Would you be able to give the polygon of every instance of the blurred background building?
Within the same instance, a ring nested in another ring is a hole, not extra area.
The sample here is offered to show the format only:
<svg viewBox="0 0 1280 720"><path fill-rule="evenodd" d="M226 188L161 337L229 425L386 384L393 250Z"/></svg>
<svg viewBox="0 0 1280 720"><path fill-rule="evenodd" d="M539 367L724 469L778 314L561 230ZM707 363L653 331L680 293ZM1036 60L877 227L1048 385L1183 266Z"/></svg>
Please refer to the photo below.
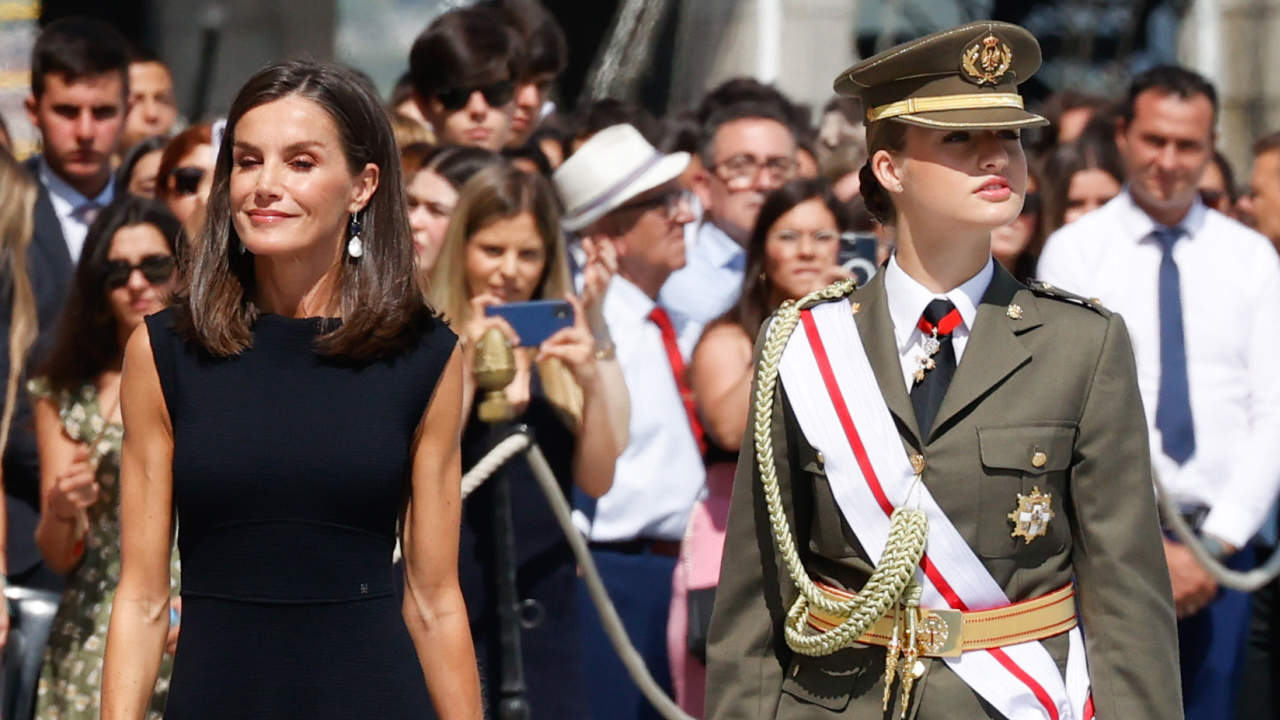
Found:
<svg viewBox="0 0 1280 720"><path fill-rule="evenodd" d="M1241 171L1249 164L1248 148L1256 137L1280 126L1280 75L1268 72L1280 58L1280 45L1270 41L1280 30L1280 0L591 0L543 0L566 28L572 62L559 87L559 103L571 107L582 97L634 98L658 114L694 104L706 89L731 76L747 74L775 83L793 98L819 110L830 96L830 81L839 70L883 47L949 25L982 17L1026 25L1043 44L1046 66L1023 91L1035 101L1065 87L1115 97L1132 74L1159 62L1180 62L1201 70L1216 82L1224 99L1220 133L1222 148ZM135 42L154 50L173 67L181 113L191 121L224 113L233 92L251 72L272 59L296 55L340 60L367 72L385 93L405 69L411 41L435 16L467 0L45 0L0 0L0 109L24 151L35 149L20 104L27 91L27 56L39 22L81 12L109 19Z"/></svg>

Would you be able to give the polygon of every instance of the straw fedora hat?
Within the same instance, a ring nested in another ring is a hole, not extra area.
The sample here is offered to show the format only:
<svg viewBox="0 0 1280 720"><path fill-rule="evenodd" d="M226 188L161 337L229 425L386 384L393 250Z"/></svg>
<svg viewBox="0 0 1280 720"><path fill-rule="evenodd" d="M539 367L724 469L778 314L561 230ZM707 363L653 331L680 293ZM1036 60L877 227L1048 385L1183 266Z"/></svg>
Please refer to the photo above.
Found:
<svg viewBox="0 0 1280 720"><path fill-rule="evenodd" d="M561 227L570 231L580 230L637 196L677 177L686 169L690 160L688 152L663 154L652 145L630 124L620 124L603 129L594 135L560 166L552 178L565 208Z"/></svg>

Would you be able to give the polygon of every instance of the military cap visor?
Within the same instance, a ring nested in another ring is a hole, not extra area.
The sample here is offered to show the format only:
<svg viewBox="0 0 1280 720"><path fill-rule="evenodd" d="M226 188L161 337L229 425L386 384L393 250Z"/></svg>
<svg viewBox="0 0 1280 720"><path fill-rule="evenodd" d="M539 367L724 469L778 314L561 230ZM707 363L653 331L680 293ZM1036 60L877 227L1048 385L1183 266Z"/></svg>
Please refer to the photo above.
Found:
<svg viewBox="0 0 1280 720"><path fill-rule="evenodd" d="M983 21L941 31L886 50L851 67L835 79L835 92L861 99L867 123L890 119L934 129L992 129L1031 127L1049 124L1045 118L1025 110L1017 85L1031 77L1041 64L1040 46L1032 34L1018 26L1002 22Z"/></svg>

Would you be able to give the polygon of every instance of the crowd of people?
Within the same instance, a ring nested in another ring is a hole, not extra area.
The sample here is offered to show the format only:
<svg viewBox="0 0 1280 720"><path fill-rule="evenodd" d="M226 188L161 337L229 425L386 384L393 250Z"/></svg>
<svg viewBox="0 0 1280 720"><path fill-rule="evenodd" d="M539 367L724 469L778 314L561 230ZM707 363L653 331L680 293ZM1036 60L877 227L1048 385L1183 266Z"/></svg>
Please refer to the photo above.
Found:
<svg viewBox="0 0 1280 720"><path fill-rule="evenodd" d="M920 265L922 230L905 224L939 201L921 167L944 167L961 153L1000 155L996 175L1026 162L1020 209L989 232L974 311L999 287L1056 294L1124 323L1093 348L1096 365L1136 370L1154 474L1211 555L1228 567L1247 570L1275 551L1280 462L1280 387L1266 370L1280 350L1270 319L1280 316L1280 131L1257 142L1251 174L1242 184L1215 145L1218 97L1209 79L1170 65L1143 72L1118 99L1060 92L1040 109L1049 124L1023 135L983 120L937 135L936 149L908 148L907 123L871 118L863 86L813 112L769 85L739 77L710 90L699 105L660 118L618 99L561 108L554 92L569 55L555 18L533 0L491 0L440 15L416 39L389 100L356 69L302 61L275 62L247 81L224 120L183 125L167 65L95 19L69 18L45 26L34 46L28 116L41 138L41 154L21 161L0 148L0 231L4 277L4 575L15 594L0 626L8 634L6 708L16 718L231 717L250 707L274 717L423 717L492 717L508 696L492 485L459 499L460 475L487 454L493 440L478 408L477 349L496 331L513 350L515 376L502 393L544 453L630 638L656 681L692 717L738 718L747 701L709 686L735 673L764 677L759 652L789 653L779 640L727 642L755 586L740 578L717 609L717 585L762 557L733 502L753 478L752 392L760 336L774 312L840 280L902 282L901 252ZM503 469L510 488L523 682L532 718L658 718L615 651L570 546L523 455ZM1280 621L1272 616L1280 583L1250 594L1229 590L1167 529L1160 558L1135 555L1095 573L1151 572L1171 588L1186 718L1280 717ZM1059 482L1056 472L1094 473L1070 443L1091 433L1046 410L1052 429L1025 468L982 438L981 465L1021 473L1021 492ZM818 562L853 559L863 547L818 489L793 509L801 555ZM532 301L564 302L571 318L531 344L494 308ZM1002 495L995 529L963 526L980 556L1017 564ZM1085 523L1053 529L1065 558L1111 560ZM909 363L906 348L924 340L914 317L892 320L912 401L930 366ZM935 294L960 306L953 371L974 326L962 299L969 275ZM1115 496L1085 483L1064 501L1098 518ZM792 698L840 711L820 692L794 664ZM822 452L788 471L826 487ZM733 532L752 551L721 560ZM1109 413L1118 428L1137 414L1132 402ZM1017 321L1034 306L1010 303L998 310ZM1146 453L1141 429L1134 441L1108 450ZM23 603L58 599L52 618ZM924 453L937 402L919 428Z"/></svg>

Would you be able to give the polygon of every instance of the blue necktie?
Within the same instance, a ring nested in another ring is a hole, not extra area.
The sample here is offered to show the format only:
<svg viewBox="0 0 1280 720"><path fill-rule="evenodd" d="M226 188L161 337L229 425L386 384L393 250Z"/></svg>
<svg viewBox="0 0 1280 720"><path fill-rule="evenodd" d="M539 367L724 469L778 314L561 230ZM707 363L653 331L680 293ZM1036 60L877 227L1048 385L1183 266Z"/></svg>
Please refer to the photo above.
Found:
<svg viewBox="0 0 1280 720"><path fill-rule="evenodd" d="M1180 465L1186 462L1195 452L1195 439L1189 395L1187 362L1180 293L1180 276L1173 257L1173 247L1183 232L1180 228L1160 227L1153 232L1162 249L1158 280L1158 300L1160 347L1160 373L1155 422L1156 428L1160 431L1164 453Z"/></svg>

